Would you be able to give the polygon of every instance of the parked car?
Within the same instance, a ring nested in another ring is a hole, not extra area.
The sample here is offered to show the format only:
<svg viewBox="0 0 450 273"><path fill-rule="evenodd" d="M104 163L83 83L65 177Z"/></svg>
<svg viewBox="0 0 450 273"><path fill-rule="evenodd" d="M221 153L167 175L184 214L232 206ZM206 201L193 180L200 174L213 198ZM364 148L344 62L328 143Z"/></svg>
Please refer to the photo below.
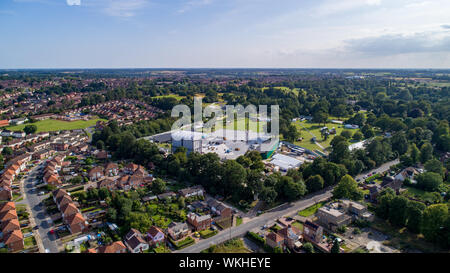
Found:
<svg viewBox="0 0 450 273"><path fill-rule="evenodd" d="M42 191L37 194L40 196L45 195L45 193L46 192Z"/></svg>

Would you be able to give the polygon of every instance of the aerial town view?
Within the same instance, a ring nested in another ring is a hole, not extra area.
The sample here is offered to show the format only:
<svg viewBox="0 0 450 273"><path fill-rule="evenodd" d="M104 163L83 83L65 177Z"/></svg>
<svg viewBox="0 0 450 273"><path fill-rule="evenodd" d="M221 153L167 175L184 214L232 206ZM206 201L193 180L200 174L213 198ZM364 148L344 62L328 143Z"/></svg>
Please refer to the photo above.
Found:
<svg viewBox="0 0 450 273"><path fill-rule="evenodd" d="M179 255L214 254L270 255L283 253L296 256L344 253L450 253L450 36L449 3L444 1L358 1L288 1L279 7L267 1L172 1L86 1L82 0L10 1L0 3L1 34L8 39L0 45L0 253L82 254L99 253L126 253L136 255L170 253ZM388 23L377 17L383 12L397 17ZM183 267L203 267L200 263L188 259ZM249 19L270 14L266 21ZM362 20L357 29L352 20ZM308 24L298 17L310 18ZM408 8L408 15L399 12ZM163 20L158 13L167 13Z"/></svg>

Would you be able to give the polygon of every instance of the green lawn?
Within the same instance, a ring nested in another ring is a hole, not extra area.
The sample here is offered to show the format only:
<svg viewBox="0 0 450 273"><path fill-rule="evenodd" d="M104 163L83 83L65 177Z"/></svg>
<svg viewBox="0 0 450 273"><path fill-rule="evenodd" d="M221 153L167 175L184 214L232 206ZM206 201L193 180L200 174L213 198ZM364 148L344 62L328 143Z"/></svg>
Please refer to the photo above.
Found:
<svg viewBox="0 0 450 273"><path fill-rule="evenodd" d="M293 226L297 228L302 231L303 231L303 224L301 222L295 221L292 223L292 227Z"/></svg>
<svg viewBox="0 0 450 273"><path fill-rule="evenodd" d="M321 150L319 146L311 142L312 137L311 133L316 136L317 142L325 148L325 149L329 147L331 142L335 135L330 135L327 140L323 140L321 134L320 129L325 126L330 129L334 127L336 130L336 134L339 136L344 129L342 124L336 124L329 122L325 124L321 124L305 121L297 121L293 123L300 131L301 135L304 139L298 142L298 141L294 142L296 145L312 150L316 149ZM350 130L353 134L360 129L356 130ZM331 120L336 118L330 118ZM308 132L305 128L309 130ZM350 140L350 144L352 143Z"/></svg>
<svg viewBox="0 0 450 273"><path fill-rule="evenodd" d="M274 87L274 89L286 92L292 92L296 95L298 96L299 92L299 88L296 88L292 89L288 87ZM262 88L262 91L264 91L268 89L270 87L266 87Z"/></svg>
<svg viewBox="0 0 450 273"><path fill-rule="evenodd" d="M31 236L29 237L24 239L24 244L25 248L30 248L36 245L36 241L34 237L35 236Z"/></svg>
<svg viewBox="0 0 450 273"><path fill-rule="evenodd" d="M8 130L17 131L21 131L27 125L33 124L37 126L37 132L57 131L64 130L69 130L84 129L95 125L97 121L101 120L102 121L107 121L104 119L93 119L86 121L80 120L82 121L72 121L72 122L56 120L48 119L50 120L44 120L33 123L22 124L20 125L7 127Z"/></svg>
<svg viewBox="0 0 450 273"><path fill-rule="evenodd" d="M242 239L238 238L237 238L218 245L213 245L209 248L205 250L202 251L202 253L251 253L251 251L245 247L245 246Z"/></svg>
<svg viewBox="0 0 450 273"><path fill-rule="evenodd" d="M404 194L404 195L414 197L421 200L426 201L433 203L436 201L436 198L432 192L429 192L413 187L406 186L407 191Z"/></svg>
<svg viewBox="0 0 450 273"><path fill-rule="evenodd" d="M217 234L218 233L217 231L213 231L209 229L205 230L203 230L199 232L201 236L201 237L205 239L213 236Z"/></svg>
<svg viewBox="0 0 450 273"><path fill-rule="evenodd" d="M326 203L324 202L320 202L303 210L298 213L298 215L305 217L308 217L316 213L318 209L324 205Z"/></svg>
<svg viewBox="0 0 450 273"><path fill-rule="evenodd" d="M184 96L182 96L175 94L171 94L167 95L164 95L151 97L154 98L158 99L163 98L174 98L178 100L180 100L184 98Z"/></svg>
<svg viewBox="0 0 450 273"><path fill-rule="evenodd" d="M243 219L241 217L237 217L236 220L236 226L238 226L242 224L243 223Z"/></svg>

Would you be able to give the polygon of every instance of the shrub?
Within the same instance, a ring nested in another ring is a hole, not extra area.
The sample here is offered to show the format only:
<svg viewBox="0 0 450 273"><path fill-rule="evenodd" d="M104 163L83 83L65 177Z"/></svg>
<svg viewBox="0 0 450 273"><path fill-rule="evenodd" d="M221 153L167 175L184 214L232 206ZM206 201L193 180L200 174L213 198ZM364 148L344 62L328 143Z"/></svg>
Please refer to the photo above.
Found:
<svg viewBox="0 0 450 273"><path fill-rule="evenodd" d="M250 239L256 243L257 243L261 246L264 246L265 242L266 241L257 234L253 232L248 232L246 236Z"/></svg>

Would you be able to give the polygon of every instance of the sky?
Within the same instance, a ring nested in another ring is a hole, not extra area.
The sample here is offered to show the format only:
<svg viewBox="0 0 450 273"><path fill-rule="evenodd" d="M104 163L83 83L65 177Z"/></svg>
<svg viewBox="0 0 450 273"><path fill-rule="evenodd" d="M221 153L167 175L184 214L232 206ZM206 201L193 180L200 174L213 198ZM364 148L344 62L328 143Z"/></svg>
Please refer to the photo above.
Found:
<svg viewBox="0 0 450 273"><path fill-rule="evenodd" d="M0 68L6 69L29 68L450 68L450 0L227 0L0 0Z"/></svg>

